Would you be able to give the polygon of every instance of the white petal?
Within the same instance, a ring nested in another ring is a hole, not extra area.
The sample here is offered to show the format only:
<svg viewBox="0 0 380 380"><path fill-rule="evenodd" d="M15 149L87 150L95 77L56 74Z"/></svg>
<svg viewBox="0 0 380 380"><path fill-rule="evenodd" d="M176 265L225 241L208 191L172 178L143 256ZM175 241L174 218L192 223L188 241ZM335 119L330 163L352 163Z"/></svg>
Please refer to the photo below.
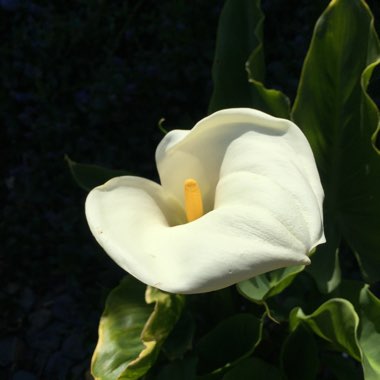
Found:
<svg viewBox="0 0 380 380"><path fill-rule="evenodd" d="M227 184L222 185L221 195L222 199L220 207L193 222L170 227L171 223L182 222L184 217L183 212L176 202L166 194L162 188L152 182L134 177L119 177L91 191L86 202L86 215L92 231L98 241L106 251L120 266L145 283L173 293L196 293L210 291L222 288L264 272L289 265L306 264L310 261L305 254L306 249L303 243L292 234L284 223L264 208L247 206L244 202L229 201L228 193L234 186L245 185L244 179L235 178L230 181L231 187ZM260 186L267 189L267 184Z"/></svg>
<svg viewBox="0 0 380 380"><path fill-rule="evenodd" d="M298 166L308 182L313 191L318 202L322 224L323 224L323 206L324 194L315 160L311 148L305 136L299 128L294 124L292 123L284 137L287 142L296 154ZM323 232L320 239L315 245L326 242Z"/></svg>
<svg viewBox="0 0 380 380"><path fill-rule="evenodd" d="M301 208L311 230L311 238L314 246L324 242L323 225L323 213L322 206L324 195L315 161L309 143L301 131L295 124L288 120L276 118L256 110L245 108L221 110L202 120L190 131L175 130L167 134L157 148L156 157L157 165L163 187L169 191L183 204L183 182L188 178L195 178L201 187L206 213L214 208L215 190L220 177L224 175L221 171L222 164L226 159L226 151L230 150L228 162L223 164L223 172L230 172L240 170L246 170L260 174L267 175L288 189ZM248 132L252 132L251 139L244 140L239 146L234 141ZM235 148L229 147L233 143ZM314 210L316 205L319 211Z"/></svg>
<svg viewBox="0 0 380 380"><path fill-rule="evenodd" d="M252 130L269 135L284 135L289 127L289 121L282 119L275 118L262 112L252 109L242 108L240 109L230 109L219 111L203 119L190 131L175 130L168 133L161 142L156 151L156 160L162 186L169 191L183 203L183 183L188 178L194 178L199 183L203 196L205 210L209 211L213 209L216 185L219 179L219 173L226 149L232 141L244 133Z"/></svg>
<svg viewBox="0 0 380 380"><path fill-rule="evenodd" d="M288 191L270 178L260 174L251 173L247 171L239 171L222 177L218 184L216 196L216 210L222 209L227 207L231 209L235 207L245 210L243 214L246 218L244 229L251 228L250 225L258 226L261 222L259 219L261 215L265 215L266 220L272 220L268 224L269 230L257 232L264 240L277 241L280 239L279 231L274 226L281 224L284 229L282 229L285 237L279 245L283 247L290 246L299 252L295 255L307 255L313 246L313 242L311 238L309 228L299 204L294 198L290 196Z"/></svg>
<svg viewBox="0 0 380 380"><path fill-rule="evenodd" d="M146 242L153 241L158 237L150 235L151 229L159 227L166 228L186 222L186 217L182 208L175 199L163 190L161 186L143 178L126 176L113 178L105 184L94 189L87 196L85 207L86 217L92 233L98 242L112 259L121 267L142 281L149 284L156 271L156 256L154 252L146 251L144 247Z"/></svg>
<svg viewBox="0 0 380 380"><path fill-rule="evenodd" d="M216 290L268 271L282 267L310 263L307 255L311 248L323 241L322 208L323 192L311 150L307 141L300 130L291 121L275 118L258 111L247 109L232 109L218 112L201 121L190 131L173 131L166 135L156 151L156 160L163 187L150 181L135 177L119 177L90 192L86 204L86 215L93 234L106 251L120 266L145 283L173 293L196 293ZM203 192L206 214L194 222L186 223L183 208L183 181L191 177L198 181Z"/></svg>
<svg viewBox="0 0 380 380"><path fill-rule="evenodd" d="M305 168L304 161L298 152L289 144L289 140L281 136L270 136L254 131L246 133L232 142L227 149L220 172L220 181L218 189L226 176L238 173L249 173L267 178L268 182L266 191L269 195L276 187L282 191L276 196L281 198L281 202L289 204L287 208L288 217L292 220L287 224L293 230L298 230L302 228L305 232L300 237L309 251L318 244L324 241L322 207L323 193L317 195L311 185L319 180L318 173L315 169L314 178ZM251 186L241 186L235 198L240 199L248 206L255 206L264 207L256 197L256 190L253 182ZM265 207L279 217L285 206L279 208L278 199L273 199L273 205L265 199ZM217 201L220 199L217 192ZM314 160L310 160L311 165Z"/></svg>

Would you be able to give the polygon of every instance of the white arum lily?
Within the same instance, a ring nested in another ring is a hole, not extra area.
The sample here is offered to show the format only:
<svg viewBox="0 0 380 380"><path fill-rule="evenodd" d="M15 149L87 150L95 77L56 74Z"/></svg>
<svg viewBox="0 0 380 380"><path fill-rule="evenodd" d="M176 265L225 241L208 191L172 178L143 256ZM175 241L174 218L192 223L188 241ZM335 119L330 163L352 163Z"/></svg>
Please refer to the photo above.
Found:
<svg viewBox="0 0 380 380"><path fill-rule="evenodd" d="M146 179L132 176L117 177L90 191L86 203L86 215L91 230L97 241L118 265L144 283L172 293L200 293L220 289L257 275L282 267L309 264L308 253L317 245L324 242L322 204L324 195L312 152L305 137L297 126L288 120L275 118L257 110L242 108L221 110L203 119L191 130L173 130L165 136L156 150L156 159L161 185Z"/></svg>

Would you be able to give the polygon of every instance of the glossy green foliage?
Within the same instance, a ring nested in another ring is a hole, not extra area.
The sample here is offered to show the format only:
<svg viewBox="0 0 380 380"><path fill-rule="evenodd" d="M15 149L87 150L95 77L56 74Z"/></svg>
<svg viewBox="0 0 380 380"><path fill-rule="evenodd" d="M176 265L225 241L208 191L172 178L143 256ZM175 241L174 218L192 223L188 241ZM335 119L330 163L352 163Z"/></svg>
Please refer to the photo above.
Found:
<svg viewBox="0 0 380 380"><path fill-rule="evenodd" d="M182 310L184 301L183 296L171 295L150 287L146 288L145 285L130 277L126 277L119 286L112 291L107 300L105 309L100 322L98 342L92 360L92 374L97 379L107 380L126 379L131 380L138 379L147 372L154 362L164 341L176 322Z"/></svg>
<svg viewBox="0 0 380 380"><path fill-rule="evenodd" d="M295 266L293 267L283 268L263 274L242 282L237 285L239 292L244 296L250 300L257 303L263 303L267 299L281 293L285 288L291 284L296 275L304 269L304 266Z"/></svg>
<svg viewBox="0 0 380 380"><path fill-rule="evenodd" d="M264 17L261 11L260 0L227 0L221 14L219 22L213 68L214 91L209 106L209 113L225 108L242 107L256 108L275 116L289 118L289 100L278 90L269 90L264 87L265 69L263 47L263 23Z"/></svg>
<svg viewBox="0 0 380 380"><path fill-rule="evenodd" d="M380 378L380 352L379 348L380 336L380 330L379 326L380 316L380 300L369 290L368 285L361 284L360 282L344 282L341 287L336 290L336 294L346 298L332 298L322 304L319 308L309 315L305 315L301 309L297 308L293 310L290 316L290 325L292 330L297 329L300 324L306 325L317 335L333 344L336 349L344 351L354 358L362 363L365 380L375 380Z"/></svg>
<svg viewBox="0 0 380 380"><path fill-rule="evenodd" d="M380 186L380 157L373 145L373 137L379 123L378 110L366 91L374 67L380 62L380 47L378 37L374 28L372 15L364 0L336 0L331 2L317 23L309 51L305 60L297 96L292 113L292 117L306 135L313 149L325 191L325 218L327 243L318 249L313 272L322 289L332 290L322 282L330 279L335 275L335 254L343 237L355 252L360 263L363 274L370 281L380 280L380 217L380 198L378 194Z"/></svg>
<svg viewBox="0 0 380 380"><path fill-rule="evenodd" d="M359 324L357 334L357 338L361 353L361 359L365 376L365 380L374 380L380 378L380 352L379 348L380 338L380 301L370 290L368 285L357 281L344 281L341 285L334 293L334 295L347 299L352 303L359 318Z"/></svg>
<svg viewBox="0 0 380 380"><path fill-rule="evenodd" d="M350 302L345 299L335 298L329 300L323 304L315 311L309 315L305 315L301 309L297 308L293 310L290 316L290 322L291 330L295 330L301 322L305 323L312 329L315 334L328 341L333 343L338 349L346 352L357 360L360 360L360 352L357 343L357 338L356 336L359 323L359 318Z"/></svg>
<svg viewBox="0 0 380 380"><path fill-rule="evenodd" d="M114 177L128 175L128 172L123 170L108 169L97 165L89 164L81 164L76 162L72 160L67 156L64 157L68 165L72 175L77 184L84 190L89 191L95 187L103 184L109 180Z"/></svg>

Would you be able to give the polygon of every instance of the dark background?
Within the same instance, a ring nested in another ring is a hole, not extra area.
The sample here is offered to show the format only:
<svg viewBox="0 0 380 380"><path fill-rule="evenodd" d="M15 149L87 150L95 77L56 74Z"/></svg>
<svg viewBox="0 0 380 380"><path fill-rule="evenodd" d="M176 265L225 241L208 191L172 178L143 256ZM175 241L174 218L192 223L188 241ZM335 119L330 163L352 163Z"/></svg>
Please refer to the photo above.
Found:
<svg viewBox="0 0 380 380"><path fill-rule="evenodd" d="M135 175L157 179L153 151L162 137L157 121L165 117L164 129L190 128L205 115L212 89L211 72L218 18L223 0L120 1L91 0L59 1L0 0L0 66L1 78L0 97L2 190L0 272L0 379L25 380L48 379L84 379L89 368L91 355L96 343L98 323L106 296L124 274L96 244L87 227L84 215L85 192L74 184L64 158L65 153L75 161L128 170ZM265 25L265 48L268 67L266 85L282 90L294 99L301 67L315 22L328 1L263 0L263 9L267 17ZM379 16L379 3L370 0L371 9ZM372 86L375 97L379 81L374 79Z"/></svg>

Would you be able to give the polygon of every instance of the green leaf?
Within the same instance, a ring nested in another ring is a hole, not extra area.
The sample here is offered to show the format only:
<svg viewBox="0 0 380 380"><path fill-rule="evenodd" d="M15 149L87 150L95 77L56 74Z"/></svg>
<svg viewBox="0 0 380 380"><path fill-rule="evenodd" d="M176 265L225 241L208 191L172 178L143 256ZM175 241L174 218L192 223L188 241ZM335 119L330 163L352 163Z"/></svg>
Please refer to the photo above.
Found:
<svg viewBox="0 0 380 380"><path fill-rule="evenodd" d="M334 344L336 348L343 350L362 363L365 380L376 380L380 378L380 352L379 348L380 336L380 301L369 289L368 285L355 281L344 281L332 294L343 298L335 298L328 301L322 305L313 313L307 316L298 307L291 312L290 321L291 329L295 329L299 323L305 323L318 335Z"/></svg>
<svg viewBox="0 0 380 380"><path fill-rule="evenodd" d="M183 296L169 294L150 287L146 288L143 284L130 277L127 277L109 294L99 327L99 339L92 360L92 373L95 379L107 380L126 379L131 380L138 379L146 373L153 364L164 341L176 322L183 308L184 300Z"/></svg>
<svg viewBox="0 0 380 380"><path fill-rule="evenodd" d="M380 181L380 160L379 153L374 146L374 134L379 124L379 115L377 107L367 94L367 89L372 72L380 61L380 46L378 37L374 28L372 15L364 0L333 0L317 22L309 51L305 60L299 87L292 114L293 119L304 131L313 149L326 195L325 204L325 217L328 229L327 244L318 248L317 255L324 256L325 265L318 265L321 269L314 273L316 281L323 268L330 273L330 282L334 275L335 255L342 237L346 240L357 256L364 276L371 281L380 280L380 217L380 199L379 195Z"/></svg>
<svg viewBox="0 0 380 380"><path fill-rule="evenodd" d="M229 366L250 355L261 340L262 333L263 321L258 319L250 314L237 314L225 320L224 320L199 341L196 348L199 355L199 362L202 373L209 372L222 369L224 367Z"/></svg>
<svg viewBox="0 0 380 380"><path fill-rule="evenodd" d="M334 294L347 298L354 306L359 317L358 340L361 353L362 362L365 378L365 380L374 380L380 378L380 352L379 348L380 342L380 301L369 289L368 285L355 281L344 281Z"/></svg>
<svg viewBox="0 0 380 380"><path fill-rule="evenodd" d="M130 174L127 172L122 170L118 170L108 169L100 166L89 164L82 164L72 161L66 154L65 159L70 169L72 175L77 184L84 190L89 191L95 187L103 184L109 180L114 177L120 176L124 176Z"/></svg>
<svg viewBox="0 0 380 380"><path fill-rule="evenodd" d="M237 284L237 289L243 296L256 303L262 304L265 300L278 294L283 291L286 287L290 285L298 273L304 269L304 266L292 266L294 267L281 268L255 277Z"/></svg>
<svg viewBox="0 0 380 380"><path fill-rule="evenodd" d="M264 302L264 306L266 307L268 315L273 321L279 323L288 322L290 312L296 307L302 307L308 310L313 310L319 306L321 302L321 294L317 289L314 281L312 277L304 271L301 271L295 278L288 288L281 293L273 297L267 298Z"/></svg>
<svg viewBox="0 0 380 380"><path fill-rule="evenodd" d="M319 367L318 348L314 338L302 325L298 325L296 329L289 335L284 343L281 355L281 361L283 370L286 374L288 380L313 380L317 378Z"/></svg>
<svg viewBox="0 0 380 380"><path fill-rule="evenodd" d="M283 377L279 369L269 364L263 360L259 358L247 358L242 361L231 370L227 372L225 376L221 379L226 380L242 380L255 379L259 380L263 379L268 380L283 380ZM300 380L300 378L296 380Z"/></svg>
<svg viewBox="0 0 380 380"><path fill-rule="evenodd" d="M360 350L358 346L357 333L359 322L359 318L352 304L347 300L339 298L335 298L329 300L321 305L316 311L309 315L305 315L300 308L293 309L289 319L291 331L294 331L300 323L304 323L312 329L314 333L333 344L338 349L346 352L360 362Z"/></svg>
<svg viewBox="0 0 380 380"><path fill-rule="evenodd" d="M209 108L209 113L225 108L242 107L256 108L275 116L289 118L289 100L279 91L266 89L263 84L265 75L264 62L264 56L262 42L264 17L260 7L260 0L227 0L220 16L217 34L216 49L212 72L214 85L214 89Z"/></svg>
<svg viewBox="0 0 380 380"><path fill-rule="evenodd" d="M359 314L360 318L359 333L358 332L359 339L359 343L362 353L362 361L365 380L375 380L380 378L380 352L379 348L380 344L380 300L371 293L367 285L366 285L361 289L359 298L360 308Z"/></svg>
<svg viewBox="0 0 380 380"><path fill-rule="evenodd" d="M339 260L339 250L337 247L334 253L332 249L339 246L340 239L340 235L329 229L330 225L330 220L325 217L325 234L328 244L317 247L316 254L314 254L311 260L311 264L305 269L314 279L320 292L325 293L330 293L341 283L341 270Z"/></svg>

